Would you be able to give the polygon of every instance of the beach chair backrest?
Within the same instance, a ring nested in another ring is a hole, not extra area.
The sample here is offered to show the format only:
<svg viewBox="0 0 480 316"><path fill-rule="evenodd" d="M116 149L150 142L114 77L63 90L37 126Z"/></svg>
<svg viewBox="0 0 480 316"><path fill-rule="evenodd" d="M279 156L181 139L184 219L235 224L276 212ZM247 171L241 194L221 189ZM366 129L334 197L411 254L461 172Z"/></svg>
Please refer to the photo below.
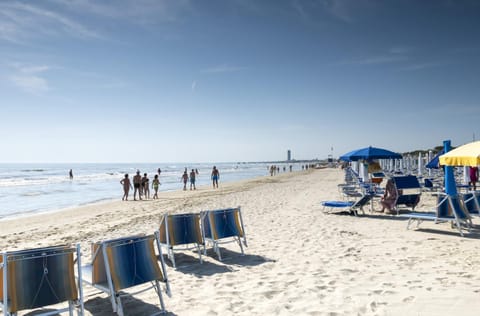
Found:
<svg viewBox="0 0 480 316"><path fill-rule="evenodd" d="M480 213L479 202L479 195L475 193L467 193L463 195L463 198L464 204L469 213L473 213L476 214Z"/></svg>
<svg viewBox="0 0 480 316"><path fill-rule="evenodd" d="M100 252L95 258L93 262L93 271L92 280L94 284L99 284L104 285L108 281L107 276L107 269L109 269L113 288L115 292L137 285L156 280L164 281L163 275L158 263L154 248L155 237L154 235L147 236L136 236L106 241L92 245L93 254L101 247ZM105 263L104 253L106 255L107 265Z"/></svg>
<svg viewBox="0 0 480 316"><path fill-rule="evenodd" d="M0 257L0 263L3 264L6 257L7 279L8 312L13 313L26 309L32 309L78 299L78 291L75 281L74 264L74 254L78 249L65 246L50 247L8 252ZM4 295L4 284L3 269L2 267L0 278L0 301L3 305Z"/></svg>
<svg viewBox="0 0 480 316"><path fill-rule="evenodd" d="M450 206L458 219L466 219L470 217L470 216L464 204L462 199L457 195L455 196L450 196L449 198Z"/></svg>
<svg viewBox="0 0 480 316"><path fill-rule="evenodd" d="M203 224L204 226L205 238L211 238L217 240L223 238L238 236L239 237L244 237L244 234L240 217L240 208L231 208L229 209L207 211Z"/></svg>
<svg viewBox="0 0 480 316"><path fill-rule="evenodd" d="M470 216L462 200L458 195L452 196L439 196L438 198L437 211L438 217L450 217L455 216L459 219L466 219L470 217Z"/></svg>
<svg viewBox="0 0 480 316"><path fill-rule="evenodd" d="M186 214L164 215L160 224L160 242L167 245L167 238L168 240L168 244L172 246L196 243L199 244L203 244L203 240L200 225L200 214L196 213Z"/></svg>
<svg viewBox="0 0 480 316"><path fill-rule="evenodd" d="M403 176L393 177L397 190L404 189L410 189L421 188L420 184L417 177L413 175L406 175L408 176Z"/></svg>
<svg viewBox="0 0 480 316"><path fill-rule="evenodd" d="M368 194L363 196L361 196L363 197L356 202L354 204L352 207L357 208L361 208L367 204L372 200L373 196L374 195Z"/></svg>
<svg viewBox="0 0 480 316"><path fill-rule="evenodd" d="M443 217L443 218L447 217L452 216L452 212L450 204L447 197L444 195L439 195L437 198L437 207L436 211L437 213L437 217Z"/></svg>

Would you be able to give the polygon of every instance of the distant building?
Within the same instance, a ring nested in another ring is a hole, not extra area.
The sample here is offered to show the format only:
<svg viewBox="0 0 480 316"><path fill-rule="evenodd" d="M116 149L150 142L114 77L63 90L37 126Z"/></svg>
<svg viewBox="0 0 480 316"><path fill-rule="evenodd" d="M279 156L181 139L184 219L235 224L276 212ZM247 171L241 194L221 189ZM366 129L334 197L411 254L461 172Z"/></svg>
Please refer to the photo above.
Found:
<svg viewBox="0 0 480 316"><path fill-rule="evenodd" d="M291 150L287 150L287 161L291 161Z"/></svg>

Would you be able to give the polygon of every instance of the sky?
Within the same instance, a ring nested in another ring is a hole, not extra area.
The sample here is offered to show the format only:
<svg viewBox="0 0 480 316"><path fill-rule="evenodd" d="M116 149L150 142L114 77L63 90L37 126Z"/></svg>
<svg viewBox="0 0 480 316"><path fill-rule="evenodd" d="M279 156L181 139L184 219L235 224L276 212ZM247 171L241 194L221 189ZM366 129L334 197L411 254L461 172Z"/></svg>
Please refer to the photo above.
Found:
<svg viewBox="0 0 480 316"><path fill-rule="evenodd" d="M0 0L0 162L220 162L285 160L289 148L294 159L324 159L331 154L336 157L354 149L371 146L402 152L432 148L448 139L457 146L480 138L480 1L426 0L147 0L42 0L36 1Z"/></svg>

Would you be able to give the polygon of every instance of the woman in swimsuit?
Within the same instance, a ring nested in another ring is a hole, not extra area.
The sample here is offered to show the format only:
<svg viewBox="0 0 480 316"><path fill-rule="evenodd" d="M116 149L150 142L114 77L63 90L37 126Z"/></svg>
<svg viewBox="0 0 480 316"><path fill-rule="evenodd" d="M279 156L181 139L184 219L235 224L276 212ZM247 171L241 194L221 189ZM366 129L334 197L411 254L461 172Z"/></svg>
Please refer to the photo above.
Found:
<svg viewBox="0 0 480 316"><path fill-rule="evenodd" d="M160 183L159 180L158 175L156 175L155 174L154 179L152 182L152 187L154 190L154 192L153 199L158 199L158 191Z"/></svg>

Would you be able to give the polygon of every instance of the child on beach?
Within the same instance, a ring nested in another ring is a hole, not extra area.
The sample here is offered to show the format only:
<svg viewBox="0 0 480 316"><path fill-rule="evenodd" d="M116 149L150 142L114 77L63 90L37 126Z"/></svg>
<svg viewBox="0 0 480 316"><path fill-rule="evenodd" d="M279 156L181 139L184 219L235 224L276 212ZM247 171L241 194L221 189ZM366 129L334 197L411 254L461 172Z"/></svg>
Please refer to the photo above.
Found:
<svg viewBox="0 0 480 316"><path fill-rule="evenodd" d="M183 181L184 185L183 190L186 190L186 186L189 178L187 172L187 170L185 170L183 176L182 174L182 178L181 178Z"/></svg>
<svg viewBox="0 0 480 316"><path fill-rule="evenodd" d="M196 177L196 173L194 169L192 169L190 175L190 190L192 190L192 187L193 185L193 189L196 190L195 183Z"/></svg>
<svg viewBox="0 0 480 316"><path fill-rule="evenodd" d="M156 175L155 174L154 179L152 182L152 189L154 189L154 192L153 199L158 199L158 191L160 183L159 180L158 175Z"/></svg>
<svg viewBox="0 0 480 316"><path fill-rule="evenodd" d="M218 187L219 172L218 169L215 167L217 166L213 166L211 177L213 185L214 190L216 186L217 189Z"/></svg>
<svg viewBox="0 0 480 316"><path fill-rule="evenodd" d="M122 201L128 201L128 196L130 188L132 188L132 186L129 177L128 179L128 174L125 174L125 177L119 182L123 185L124 193L124 194L122 198Z"/></svg>

